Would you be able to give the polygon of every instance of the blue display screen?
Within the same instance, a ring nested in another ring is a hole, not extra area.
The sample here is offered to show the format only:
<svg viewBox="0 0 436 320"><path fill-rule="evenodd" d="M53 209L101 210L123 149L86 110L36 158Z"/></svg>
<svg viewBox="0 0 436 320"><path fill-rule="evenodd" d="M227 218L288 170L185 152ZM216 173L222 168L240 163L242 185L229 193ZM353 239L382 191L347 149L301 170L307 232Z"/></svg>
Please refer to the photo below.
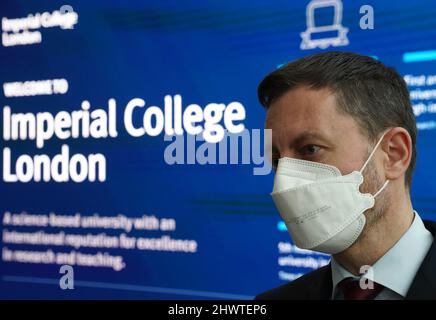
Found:
<svg viewBox="0 0 436 320"><path fill-rule="evenodd" d="M274 174L268 166L263 149L265 111L257 100L257 86L264 76L285 63L312 53L333 50L350 51L371 56L398 70L407 82L419 130L417 143L418 157L411 191L414 208L424 219L435 220L436 198L434 160L436 156L436 20L436 2L432 1L224 1L72 1L1 1L0 8L2 23L2 42L0 46L2 175L0 186L1 241L0 298L217 299L250 299L261 292L292 280L327 263L329 256L295 247L271 199ZM64 288L62 284L70 270L74 276L74 288ZM232 130L240 135L226 145L212 141L223 133L222 141L233 139ZM368 12L362 6L373 8L373 26L368 23Z"/></svg>

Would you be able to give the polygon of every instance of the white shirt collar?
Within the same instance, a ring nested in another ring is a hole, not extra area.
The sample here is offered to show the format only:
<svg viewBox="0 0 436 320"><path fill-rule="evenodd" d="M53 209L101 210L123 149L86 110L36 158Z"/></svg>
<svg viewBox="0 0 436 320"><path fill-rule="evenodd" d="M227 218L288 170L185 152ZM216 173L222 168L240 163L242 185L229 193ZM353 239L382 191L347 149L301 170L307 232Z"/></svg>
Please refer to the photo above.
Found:
<svg viewBox="0 0 436 320"><path fill-rule="evenodd" d="M395 245L372 266L372 272L369 272L362 277L378 283L395 292L405 297L421 264L425 257L433 241L433 236L425 227L419 215L414 211L415 213L413 222L409 228ZM335 296L336 286L342 280L349 277L360 279L343 268L332 256L331 263L333 287L332 298Z"/></svg>

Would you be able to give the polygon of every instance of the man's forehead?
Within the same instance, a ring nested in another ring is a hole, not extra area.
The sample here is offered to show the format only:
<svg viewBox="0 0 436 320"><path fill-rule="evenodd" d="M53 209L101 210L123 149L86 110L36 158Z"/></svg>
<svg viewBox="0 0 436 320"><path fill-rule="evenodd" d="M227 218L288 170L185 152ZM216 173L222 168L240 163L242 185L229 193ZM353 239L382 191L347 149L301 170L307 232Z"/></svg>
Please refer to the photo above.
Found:
<svg viewBox="0 0 436 320"><path fill-rule="evenodd" d="M336 99L330 90L326 89L313 90L304 87L300 87L287 92L271 104L267 111L266 120L266 127L272 129L279 127L293 127L304 126L304 130L321 130L321 127L328 127L338 114L336 107Z"/></svg>
<svg viewBox="0 0 436 320"><path fill-rule="evenodd" d="M339 112L336 98L333 92L327 88L321 89L312 89L305 87L300 87L287 92L271 104L267 111L265 127L273 130L273 138L280 136L295 139L305 136L309 136L327 139L335 139L347 133L351 135L353 130L358 130L358 123L349 115Z"/></svg>

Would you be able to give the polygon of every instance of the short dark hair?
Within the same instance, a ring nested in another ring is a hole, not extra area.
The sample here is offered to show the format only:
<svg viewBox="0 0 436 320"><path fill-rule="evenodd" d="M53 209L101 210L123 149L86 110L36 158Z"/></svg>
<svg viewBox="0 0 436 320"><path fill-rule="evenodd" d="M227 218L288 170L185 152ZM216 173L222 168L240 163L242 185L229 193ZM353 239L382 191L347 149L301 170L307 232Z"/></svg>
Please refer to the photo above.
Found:
<svg viewBox="0 0 436 320"><path fill-rule="evenodd" d="M410 101L407 85L402 77L394 68L388 67L374 58L349 52L330 51L311 55L288 63L266 76L258 86L258 97L261 104L267 108L278 98L290 90L302 86L307 86L314 89L329 88L335 95L338 102L339 110L352 116L358 123L364 134L373 142L377 140L381 132L390 127L404 127L411 136L412 144L411 162L406 172L405 182L406 186L410 187L416 160L416 138L417 134L416 121Z"/></svg>

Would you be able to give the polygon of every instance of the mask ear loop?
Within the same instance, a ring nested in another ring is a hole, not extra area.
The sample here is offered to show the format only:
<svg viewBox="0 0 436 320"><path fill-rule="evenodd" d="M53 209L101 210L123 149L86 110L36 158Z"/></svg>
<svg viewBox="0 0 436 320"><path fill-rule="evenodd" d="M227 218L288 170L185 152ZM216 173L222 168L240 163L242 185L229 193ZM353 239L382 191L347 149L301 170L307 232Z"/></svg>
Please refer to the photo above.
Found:
<svg viewBox="0 0 436 320"><path fill-rule="evenodd" d="M373 195L374 198L378 196L385 188L389 182L389 180L386 180L382 187Z"/></svg>
<svg viewBox="0 0 436 320"><path fill-rule="evenodd" d="M371 153L360 171L361 174L366 167L377 149L386 133L386 131L381 137L373 149ZM389 182L389 180L386 180L382 187L373 195L374 198L378 196L385 188Z"/></svg>
<svg viewBox="0 0 436 320"><path fill-rule="evenodd" d="M371 153L364 164L359 172L362 173L364 169L365 169L372 157L376 151L386 133L384 133L379 140L373 149Z"/></svg>

